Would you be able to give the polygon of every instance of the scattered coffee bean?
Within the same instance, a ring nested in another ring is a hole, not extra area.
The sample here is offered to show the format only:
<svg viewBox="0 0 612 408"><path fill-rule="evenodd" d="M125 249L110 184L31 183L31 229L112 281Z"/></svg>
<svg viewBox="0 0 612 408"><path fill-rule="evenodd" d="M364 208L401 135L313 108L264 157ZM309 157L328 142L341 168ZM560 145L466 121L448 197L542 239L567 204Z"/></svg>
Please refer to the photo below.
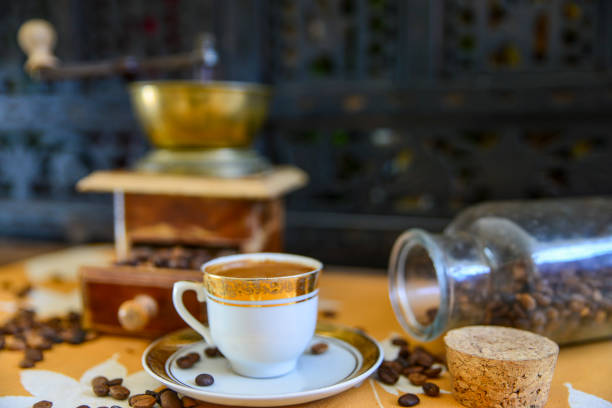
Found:
<svg viewBox="0 0 612 408"><path fill-rule="evenodd" d="M38 362L43 360L43 354L39 349L27 348L26 347L25 354L25 358L30 360L34 362Z"/></svg>
<svg viewBox="0 0 612 408"><path fill-rule="evenodd" d="M5 343L5 339L4 335L0 334L0 350L4 348Z"/></svg>
<svg viewBox="0 0 612 408"><path fill-rule="evenodd" d="M388 365L383 364L377 370L378 377L380 381L386 384L391 385L395 384L399 380L399 375L397 371L396 371Z"/></svg>
<svg viewBox="0 0 612 408"><path fill-rule="evenodd" d="M100 397L107 396L109 393L109 388L107 384L105 383L98 383L93 386L93 391L96 395Z"/></svg>
<svg viewBox="0 0 612 408"><path fill-rule="evenodd" d="M76 408L91 408L87 405L81 405Z"/></svg>
<svg viewBox="0 0 612 408"><path fill-rule="evenodd" d="M220 350L216 347L206 347L204 351L206 356L210 358L223 357L223 355Z"/></svg>
<svg viewBox="0 0 612 408"><path fill-rule="evenodd" d="M404 376L408 376L413 373L421 373L425 370L424 367L415 365L411 366L409 366L403 369L402 372L402 373Z"/></svg>
<svg viewBox="0 0 612 408"><path fill-rule="evenodd" d="M161 402L159 393L156 392L151 390L146 390L145 393L147 395L153 396L156 400L158 404L159 403Z"/></svg>
<svg viewBox="0 0 612 408"><path fill-rule="evenodd" d="M130 394L130 390L125 387L121 385L115 385L109 387L109 393L111 397L117 400L124 400L128 398Z"/></svg>
<svg viewBox="0 0 612 408"><path fill-rule="evenodd" d="M134 408L150 408L154 406L156 402L156 398L150 395L144 394L138 394L130 397L128 401L129 405Z"/></svg>
<svg viewBox="0 0 612 408"><path fill-rule="evenodd" d="M417 386L422 385L427 381L427 377L423 374L419 373L412 373L408 375L408 379L412 384Z"/></svg>
<svg viewBox="0 0 612 408"><path fill-rule="evenodd" d="M186 355L177 359L177 364L180 368L187 369L192 367L196 362L200 360L200 358L199 354L195 353L190 353Z"/></svg>
<svg viewBox="0 0 612 408"><path fill-rule="evenodd" d="M327 309L325 310L323 310L319 313L321 313L322 317L327 318L333 318L337 317L337 312L333 310Z"/></svg>
<svg viewBox="0 0 612 408"><path fill-rule="evenodd" d="M122 407L115 405L114 405L109 408L122 408Z"/></svg>
<svg viewBox="0 0 612 408"><path fill-rule="evenodd" d="M19 363L19 367L22 368L30 368L34 367L35 363L31 360L27 358L23 358Z"/></svg>
<svg viewBox="0 0 612 408"><path fill-rule="evenodd" d="M26 346L26 345L25 341L21 338L14 335L12 336L7 336L5 342L5 347L7 350L18 351L25 350Z"/></svg>
<svg viewBox="0 0 612 408"><path fill-rule="evenodd" d="M426 369L422 372L429 378L437 378L440 374L442 370L442 368L440 367L432 368L434 367Z"/></svg>
<svg viewBox="0 0 612 408"><path fill-rule="evenodd" d="M405 394L404 394L398 398L398 404L403 407L411 407L416 405L419 404L420 400L415 394L407 393Z"/></svg>
<svg viewBox="0 0 612 408"><path fill-rule="evenodd" d="M182 399L182 404L183 408L191 408L199 404L198 403L198 402L190 397L184 396Z"/></svg>
<svg viewBox="0 0 612 408"><path fill-rule="evenodd" d="M118 385L121 385L123 380L122 378L114 378L116 379L109 380L107 381L107 385L110 387Z"/></svg>
<svg viewBox="0 0 612 408"><path fill-rule="evenodd" d="M439 386L435 384L430 382L425 382L422 386L424 393L428 396L435 397L439 395L440 391Z"/></svg>
<svg viewBox="0 0 612 408"><path fill-rule="evenodd" d="M408 341L405 339L400 337L396 337L391 340L391 343L396 346L403 347L408 347L409 345Z"/></svg>
<svg viewBox="0 0 612 408"><path fill-rule="evenodd" d="M53 405L53 403L49 401L45 400L43 400L35 403L32 407L33 408L51 408Z"/></svg>
<svg viewBox="0 0 612 408"><path fill-rule="evenodd" d="M310 350L311 352L311 354L317 355L322 354L327 351L329 347L328 344L321 342L313 345Z"/></svg>
<svg viewBox="0 0 612 408"><path fill-rule="evenodd" d="M170 389L166 389L160 393L160 397L161 403L162 408L182 408L182 403L178 397L177 393Z"/></svg>
<svg viewBox="0 0 612 408"><path fill-rule="evenodd" d="M214 379L212 375L208 374L199 374L195 379L196 384L200 386L209 386L213 384L214 383Z"/></svg>
<svg viewBox="0 0 612 408"><path fill-rule="evenodd" d="M102 376L97 376L92 379L91 382L92 387L94 387L101 384L108 385L108 380L106 377Z"/></svg>

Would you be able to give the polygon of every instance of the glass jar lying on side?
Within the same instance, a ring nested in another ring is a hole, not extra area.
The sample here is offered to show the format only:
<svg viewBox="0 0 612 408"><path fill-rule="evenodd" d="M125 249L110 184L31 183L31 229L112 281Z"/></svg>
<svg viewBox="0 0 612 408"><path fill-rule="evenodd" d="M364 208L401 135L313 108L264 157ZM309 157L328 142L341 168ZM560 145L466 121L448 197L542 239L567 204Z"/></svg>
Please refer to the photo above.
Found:
<svg viewBox="0 0 612 408"><path fill-rule="evenodd" d="M442 234L433 234L417 229L408 230L398 238L392 251L389 268L390 297L397 318L410 335L423 341L434 340L449 329L474 324L486 324L508 326L529 330L546 336L561 344L612 336L612 199L589 198L578 199L500 202L486 203L469 208L458 215Z"/></svg>

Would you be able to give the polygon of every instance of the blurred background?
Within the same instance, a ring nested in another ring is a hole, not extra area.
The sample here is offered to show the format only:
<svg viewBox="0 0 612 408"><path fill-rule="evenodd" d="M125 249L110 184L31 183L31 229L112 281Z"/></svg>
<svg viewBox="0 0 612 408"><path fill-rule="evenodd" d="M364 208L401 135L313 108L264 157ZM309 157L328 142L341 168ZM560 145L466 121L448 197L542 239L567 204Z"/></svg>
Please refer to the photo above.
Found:
<svg viewBox="0 0 612 408"><path fill-rule="evenodd" d="M0 236L0 261L20 253L13 244L52 246L113 240L111 196L76 193L75 182L95 170L129 167L150 148L133 114L125 84L130 80L151 78L116 77L73 81L42 82L33 80L22 70L26 57L16 43L17 29L29 18L45 18L55 26L59 37L55 53L62 62L93 61L124 56L161 56L192 50L200 32L214 33L219 62L215 69L216 79L264 82L275 88L269 118L256 141L257 150L276 164L293 164L310 175L309 185L287 197L286 251L315 256L327 263L385 267L393 241L405 228L418 227L439 232L460 209L484 200L612 194L612 3L601 0L223 0L9 0L2 2L0 17ZM187 78L189 71L156 76L160 78Z"/></svg>

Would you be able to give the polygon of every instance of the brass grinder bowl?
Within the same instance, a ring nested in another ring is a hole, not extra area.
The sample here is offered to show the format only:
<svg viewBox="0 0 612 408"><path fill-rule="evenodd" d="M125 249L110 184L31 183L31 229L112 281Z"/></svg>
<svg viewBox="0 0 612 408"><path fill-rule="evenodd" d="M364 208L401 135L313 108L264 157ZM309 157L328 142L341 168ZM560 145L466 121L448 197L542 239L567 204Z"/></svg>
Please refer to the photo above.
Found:
<svg viewBox="0 0 612 408"><path fill-rule="evenodd" d="M254 135L265 120L268 110L270 91L268 87L254 83L227 82L169 81L151 81L135 82L129 85L131 99L138 118L153 145L158 148L172 149L245 148L251 145Z"/></svg>

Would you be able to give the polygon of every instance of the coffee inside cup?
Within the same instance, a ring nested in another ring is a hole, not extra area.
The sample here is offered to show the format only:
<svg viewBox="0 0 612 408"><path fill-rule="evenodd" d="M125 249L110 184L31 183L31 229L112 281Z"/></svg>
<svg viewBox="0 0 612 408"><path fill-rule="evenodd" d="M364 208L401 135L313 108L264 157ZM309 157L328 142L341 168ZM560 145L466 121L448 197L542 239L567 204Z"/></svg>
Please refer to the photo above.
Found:
<svg viewBox="0 0 612 408"><path fill-rule="evenodd" d="M243 259L241 260L231 261L224 263L211 265L206 268L206 273L232 278L244 278L248 279L267 278L277 278L294 276L313 271L313 267L308 265L292 262L270 260L266 259L262 260Z"/></svg>

